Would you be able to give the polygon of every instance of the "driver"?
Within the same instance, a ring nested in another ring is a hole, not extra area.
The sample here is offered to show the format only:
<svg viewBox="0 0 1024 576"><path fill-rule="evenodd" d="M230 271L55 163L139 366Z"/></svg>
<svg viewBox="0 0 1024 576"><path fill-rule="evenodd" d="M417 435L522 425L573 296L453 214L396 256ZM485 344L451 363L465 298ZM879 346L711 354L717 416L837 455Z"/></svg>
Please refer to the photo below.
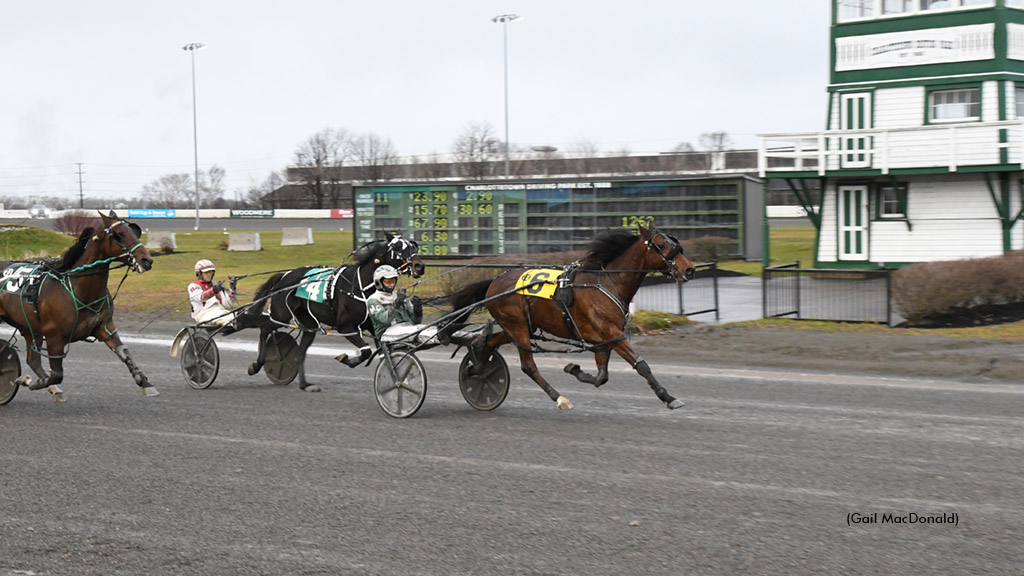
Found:
<svg viewBox="0 0 1024 576"><path fill-rule="evenodd" d="M439 333L438 327L421 325L423 313L421 300L416 296L407 297L405 290L396 290L399 276L396 269L388 265L383 265L375 270L373 277L375 292L367 298L368 314L373 322L374 336L379 342L411 341L427 344L446 344L450 342L461 345L478 346L483 342L483 333L466 330L457 330L449 337Z"/></svg>
<svg viewBox="0 0 1024 576"><path fill-rule="evenodd" d="M194 268L196 279L189 284L187 290L192 309L192 318L198 323L204 323L219 326L227 326L233 322L235 313L230 310L233 306L234 296L229 288L224 286L222 281L214 284L213 279L216 272L213 262L207 259L201 259L195 263ZM221 333L229 333L234 330L230 326Z"/></svg>

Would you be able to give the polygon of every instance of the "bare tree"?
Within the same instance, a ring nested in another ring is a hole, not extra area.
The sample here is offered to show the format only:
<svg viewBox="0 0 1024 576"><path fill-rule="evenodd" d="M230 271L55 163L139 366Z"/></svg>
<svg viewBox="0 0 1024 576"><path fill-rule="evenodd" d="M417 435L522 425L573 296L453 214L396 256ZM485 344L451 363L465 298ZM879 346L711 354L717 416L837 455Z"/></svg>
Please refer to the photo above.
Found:
<svg viewBox="0 0 1024 576"><path fill-rule="evenodd" d="M504 145L494 134L494 128L487 122L481 123L471 122L466 126L453 144L451 151L460 167L464 176L477 179L482 179L493 175L494 162L499 159L504 151Z"/></svg>
<svg viewBox="0 0 1024 576"><path fill-rule="evenodd" d="M347 156L352 159L355 164L360 167L357 172L359 179L375 182L390 179L398 156L396 149L391 140L373 133L354 137L347 142Z"/></svg>
<svg viewBox="0 0 1024 576"><path fill-rule="evenodd" d="M294 153L296 168L303 168L303 185L312 208L323 209L327 201L340 195L341 184L338 180L337 170L345 163L346 145L349 139L347 130L326 128L302 141Z"/></svg>
<svg viewBox="0 0 1024 576"><path fill-rule="evenodd" d="M698 140L703 150L707 151L707 169L712 170L724 168L725 164L725 151L732 148L733 144L731 139L727 133L723 131L718 131L701 134Z"/></svg>
<svg viewBox="0 0 1024 576"><path fill-rule="evenodd" d="M204 173L200 172L200 188L202 203L202 207L209 208L222 208L226 205L223 197L226 190L224 184L226 173L224 168L213 164L209 170Z"/></svg>
<svg viewBox="0 0 1024 576"><path fill-rule="evenodd" d="M286 184L287 184L287 177L283 171L273 171L262 182L258 183L252 181L242 201L245 207L254 208L275 207L272 200L266 197Z"/></svg>
<svg viewBox="0 0 1024 576"><path fill-rule="evenodd" d="M194 193L192 175L187 173L166 174L149 183L142 186L141 195L146 207L153 208L172 208L188 206L190 198Z"/></svg>

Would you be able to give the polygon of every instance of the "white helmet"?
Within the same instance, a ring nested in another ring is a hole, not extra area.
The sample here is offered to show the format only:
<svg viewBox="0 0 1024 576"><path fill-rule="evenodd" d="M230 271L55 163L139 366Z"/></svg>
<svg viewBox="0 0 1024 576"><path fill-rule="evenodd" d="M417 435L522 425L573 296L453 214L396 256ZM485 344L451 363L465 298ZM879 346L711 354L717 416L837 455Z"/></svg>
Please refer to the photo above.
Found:
<svg viewBox="0 0 1024 576"><path fill-rule="evenodd" d="M202 272L206 272L208 271L215 272L215 267L212 261L207 259L200 259L195 263L194 268L195 273L197 277L200 277Z"/></svg>
<svg viewBox="0 0 1024 576"><path fill-rule="evenodd" d="M389 265L382 265L375 270L373 276L374 285L376 289L386 293L392 292L397 284L398 274L397 270L393 267ZM387 278L392 278L396 280L395 284L388 286L384 284L383 280Z"/></svg>

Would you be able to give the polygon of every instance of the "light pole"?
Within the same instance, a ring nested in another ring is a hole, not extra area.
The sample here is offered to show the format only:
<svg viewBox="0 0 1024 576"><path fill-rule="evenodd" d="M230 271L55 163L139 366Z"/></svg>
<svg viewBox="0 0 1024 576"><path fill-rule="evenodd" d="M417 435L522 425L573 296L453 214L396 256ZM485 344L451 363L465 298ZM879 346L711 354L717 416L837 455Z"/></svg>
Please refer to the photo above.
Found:
<svg viewBox="0 0 1024 576"><path fill-rule="evenodd" d="M197 232L200 228L200 209L201 201L199 187L199 176L198 157L197 134L196 93L195 70L195 52L206 47L206 45L199 43L190 43L185 45L182 49L190 52L191 56L192 79L193 121L194 145L195 179L195 193L196 207L195 224L194 228Z"/></svg>
<svg viewBox="0 0 1024 576"><path fill-rule="evenodd" d="M507 26L509 22L513 22L523 19L519 16L514 14L503 14L492 18L492 22L503 24L503 46L504 68L504 99L505 121L505 177L507 180L510 176L509 128L509 102L508 79L508 55Z"/></svg>

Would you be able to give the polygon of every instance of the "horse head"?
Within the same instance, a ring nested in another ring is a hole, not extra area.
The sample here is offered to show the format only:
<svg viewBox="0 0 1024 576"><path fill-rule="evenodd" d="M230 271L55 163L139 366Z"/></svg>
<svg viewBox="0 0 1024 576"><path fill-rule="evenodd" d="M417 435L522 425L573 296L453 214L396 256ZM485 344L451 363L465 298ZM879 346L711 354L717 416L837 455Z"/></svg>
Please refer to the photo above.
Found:
<svg viewBox="0 0 1024 576"><path fill-rule="evenodd" d="M395 267L401 274L408 274L415 278L422 277L425 271L425 265L418 255L418 245L413 241L405 238L398 234L386 233L386 242L384 254L381 263Z"/></svg>
<svg viewBox="0 0 1024 576"><path fill-rule="evenodd" d="M665 234L652 225L651 228L639 227L640 235L648 249L647 264L651 269L660 270L664 274L673 278L678 282L685 282L694 278L695 270L693 263L683 254L683 250L679 242L675 237Z"/></svg>
<svg viewBox="0 0 1024 576"><path fill-rule="evenodd" d="M93 240L99 245L104 246L105 253L104 258L113 258L125 264L137 273L143 273L151 269L153 264L153 259L148 251L140 241L141 229L138 225L119 218L112 209L108 215L100 214L103 229L99 231L93 236Z"/></svg>

